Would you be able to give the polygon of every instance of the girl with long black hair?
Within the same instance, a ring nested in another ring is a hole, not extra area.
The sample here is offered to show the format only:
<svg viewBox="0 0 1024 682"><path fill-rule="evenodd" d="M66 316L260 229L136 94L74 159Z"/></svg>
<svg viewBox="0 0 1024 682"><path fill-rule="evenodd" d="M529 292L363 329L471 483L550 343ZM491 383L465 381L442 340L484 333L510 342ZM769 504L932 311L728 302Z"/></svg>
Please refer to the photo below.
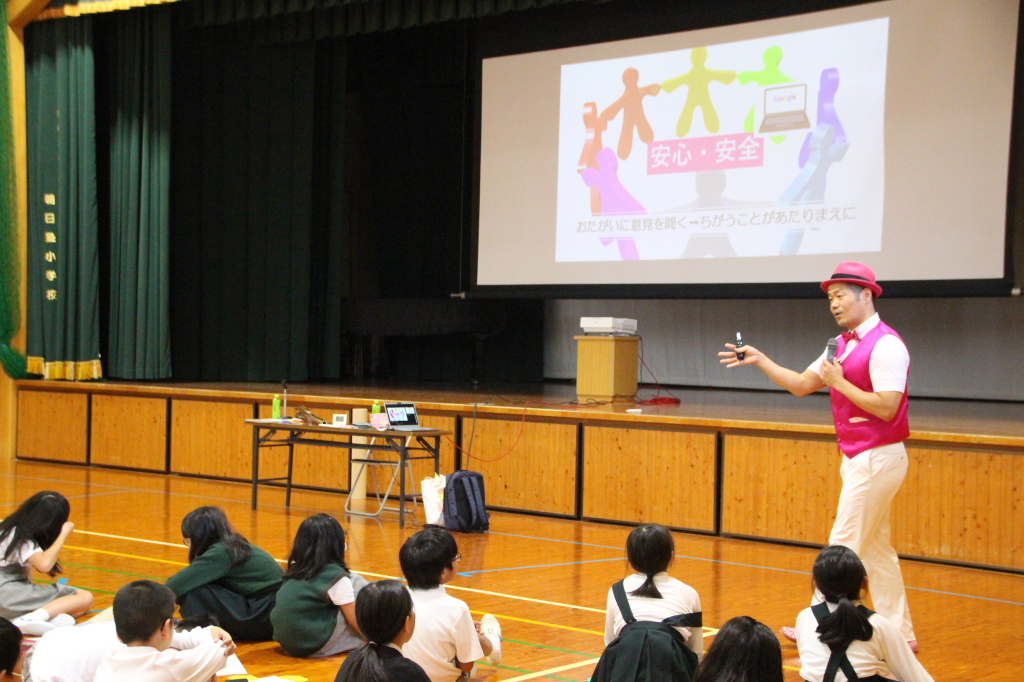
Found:
<svg viewBox="0 0 1024 682"><path fill-rule="evenodd" d="M366 644L349 655L342 665L334 682L430 682L426 672L415 662L403 656L401 647L412 637L415 626L415 616L412 599L409 592L399 580L384 580L368 584L356 597L355 612L359 628L368 639Z"/></svg>
<svg viewBox="0 0 1024 682"><path fill-rule="evenodd" d="M638 621L662 621L666 618L687 614L700 614L701 608L699 596L693 588L668 575L667 570L674 563L675 547L671 532L664 526L657 524L646 524L637 527L629 534L626 545L627 561L635 573L625 578L623 584L632 616ZM626 624L611 588L607 598L605 636L606 646L619 636ZM688 648L700 659L703 654L703 631L701 627L677 627Z"/></svg>
<svg viewBox="0 0 1024 682"><path fill-rule="evenodd" d="M322 513L305 519L298 527L277 604L271 616L274 629L274 639L291 655L299 657L325 657L353 650L364 643L357 623L355 602L360 591L368 583L365 579L349 570L345 562L345 534L339 522L332 516Z"/></svg>
<svg viewBox="0 0 1024 682"><path fill-rule="evenodd" d="M867 575L863 564L853 550L841 545L833 545L822 550L815 561L813 569L814 585L826 600L801 612L797 619L796 632L801 664L801 677L808 682L828 682L851 679L908 682L933 682L932 678L918 661L898 627L888 619L867 609L861 602L861 593L867 589Z"/></svg>
<svg viewBox="0 0 1024 682"><path fill-rule="evenodd" d="M183 618L212 616L237 641L270 641L273 633L270 617L282 579L282 570L275 560L261 548L252 545L232 528L223 510L209 505L194 510L183 518L181 528L184 544L189 547L189 566L167 579L166 584L174 593Z"/></svg>
<svg viewBox="0 0 1024 682"><path fill-rule="evenodd" d="M70 503L60 492L43 491L33 495L14 512L0 522L0 617L11 619L14 625L29 635L41 635L55 627L75 624L74 617L85 613L92 607L93 597L91 593L61 583L38 584L31 581L32 572L37 571L53 578L62 571L59 561L59 554L66 540L74 529L74 524L69 521Z"/></svg>
<svg viewBox="0 0 1024 682"><path fill-rule="evenodd" d="M784 678L781 648L779 641L770 628L748 616L739 616L728 620L720 629L700 664L692 682L783 682Z"/></svg>

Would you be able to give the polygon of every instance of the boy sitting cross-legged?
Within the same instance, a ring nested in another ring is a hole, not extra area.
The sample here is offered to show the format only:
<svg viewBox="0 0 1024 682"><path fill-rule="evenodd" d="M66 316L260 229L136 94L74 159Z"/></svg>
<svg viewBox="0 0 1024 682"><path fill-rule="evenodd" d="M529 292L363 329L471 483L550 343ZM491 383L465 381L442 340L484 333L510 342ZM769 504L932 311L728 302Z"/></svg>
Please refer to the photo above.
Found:
<svg viewBox="0 0 1024 682"><path fill-rule="evenodd" d="M438 527L428 527L409 537L399 552L401 568L407 580L415 607L416 625L412 637L402 648L403 655L419 664L433 682L454 682L462 676L469 677L474 667L474 661L486 658L489 663L497 663L501 656L501 629L495 617L487 613L478 624L473 621L466 603L447 594L444 585L455 578L461 556L454 538L448 531Z"/></svg>
<svg viewBox="0 0 1024 682"><path fill-rule="evenodd" d="M127 647L106 653L96 672L94 682L215 682L217 671L224 667L227 657L235 651L235 644L225 632L212 633L210 628L197 628L188 633L189 638L175 637L173 613L175 608L174 593L165 586L150 580L138 580L127 584L118 591L114 599L113 612L117 636ZM172 642L186 648L180 650L170 649Z"/></svg>

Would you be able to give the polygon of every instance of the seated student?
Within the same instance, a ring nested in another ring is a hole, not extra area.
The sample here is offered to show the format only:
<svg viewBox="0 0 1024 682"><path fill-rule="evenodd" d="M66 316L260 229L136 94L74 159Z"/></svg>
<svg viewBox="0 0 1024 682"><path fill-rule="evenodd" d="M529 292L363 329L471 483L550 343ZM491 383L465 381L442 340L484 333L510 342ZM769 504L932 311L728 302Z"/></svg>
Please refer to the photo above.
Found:
<svg viewBox="0 0 1024 682"><path fill-rule="evenodd" d="M627 559L635 573L625 578L623 584L629 605L635 619L639 621L662 621L667 618L687 614L701 614L701 604L697 592L691 587L668 575L667 570L674 562L675 551L674 540L670 531L665 527L658 524L646 524L634 528L628 536L626 545ZM626 623L618 606L612 588L608 593L606 609L605 646L609 645L621 632ZM698 627L677 627L688 648L696 654L698 661L703 655L703 628Z"/></svg>
<svg viewBox="0 0 1024 682"><path fill-rule="evenodd" d="M353 650L364 642L356 623L355 604L357 594L368 583L364 578L348 570L345 561L345 534L339 522L332 516L322 513L303 520L298 528L288 562L283 584L278 593L276 605L271 614L274 638L289 655L300 657L326 657Z"/></svg>
<svg viewBox="0 0 1024 682"><path fill-rule="evenodd" d="M210 616L238 641L270 641L273 636L270 614L275 604L276 594L282 583L282 569L266 551L252 545L232 528L222 510L216 507L205 506L197 509L184 516L181 527L184 542L189 548L189 566L167 579L166 584L174 593L183 618Z"/></svg>
<svg viewBox="0 0 1024 682"><path fill-rule="evenodd" d="M12 681L16 677L22 678L22 668L21 664L23 635L20 629L4 618L0 617L0 682Z"/></svg>
<svg viewBox="0 0 1024 682"><path fill-rule="evenodd" d="M117 637L127 646L105 653L94 675L94 682L212 682L236 647L228 636L217 637L211 628L196 628L175 638L173 613L175 605L173 592L165 586L150 580L137 580L124 585L114 596L113 613ZM172 642L181 646L181 650L171 649Z"/></svg>
<svg viewBox="0 0 1024 682"><path fill-rule="evenodd" d="M740 616L728 620L715 636L713 642L700 664L692 682L784 682L781 645L770 628L750 617Z"/></svg>
<svg viewBox="0 0 1024 682"><path fill-rule="evenodd" d="M52 577L61 573L59 554L68 536L73 532L74 524L69 521L70 503L60 492L42 491L32 496L0 522L0 616L10 619L26 635L40 635L57 627L74 625L76 616L86 613L92 607L93 597L91 593L58 583L37 584L32 582L33 569Z"/></svg>
<svg viewBox="0 0 1024 682"><path fill-rule="evenodd" d="M932 678L918 661L896 625L883 616L869 611L860 601L861 592L867 589L866 570L854 551L842 545L833 545L822 550L816 559L813 568L813 583L826 600L800 612L795 626L801 665L800 676L808 682L828 682L858 678L862 680L879 678L901 682L933 682Z"/></svg>
<svg viewBox="0 0 1024 682"><path fill-rule="evenodd" d="M458 571L458 563L461 558L454 537L444 529L431 526L414 534L406 540L399 553L401 568L407 580L418 619L412 638L403 647L403 654L420 665L433 682L454 682L463 674L468 677L474 668L474 661L487 657L489 663L498 663L501 655L501 629L493 615L484 615L479 624L474 624L466 603L447 594L443 585L454 579Z"/></svg>
<svg viewBox="0 0 1024 682"><path fill-rule="evenodd" d="M402 647L413 635L417 623L412 599L408 590L398 580L384 580L368 584L357 596L355 604L356 617L360 629L369 641L346 658L335 678L335 682L430 682L422 667L402 654Z"/></svg>
<svg viewBox="0 0 1024 682"><path fill-rule="evenodd" d="M108 608L92 619L74 627L60 628L43 635L26 654L24 662L24 679L33 682L92 682L100 663L106 654L127 647L118 639L112 608ZM187 621L179 621L170 648L181 650L193 647L196 637L189 632L197 627L210 626L208 619L191 619ZM217 626L211 626L209 631L213 639L227 643L232 641L230 635Z"/></svg>
<svg viewBox="0 0 1024 682"><path fill-rule="evenodd" d="M605 638L606 647L591 678L596 682L628 682L644 680L655 682L689 682L702 656L703 637L701 605L696 591L666 573L674 560L674 541L668 529L658 524L647 524L636 528L628 536L626 546L628 563L637 572L614 584L607 595Z"/></svg>

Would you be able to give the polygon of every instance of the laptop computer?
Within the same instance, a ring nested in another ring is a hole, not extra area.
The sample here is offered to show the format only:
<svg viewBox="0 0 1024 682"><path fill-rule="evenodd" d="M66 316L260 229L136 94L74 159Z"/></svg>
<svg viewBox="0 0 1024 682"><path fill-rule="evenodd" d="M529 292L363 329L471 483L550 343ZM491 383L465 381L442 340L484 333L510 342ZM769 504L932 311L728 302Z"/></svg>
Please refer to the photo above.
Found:
<svg viewBox="0 0 1024 682"><path fill-rule="evenodd" d="M390 424L391 429L399 431L410 431L408 432L434 430L419 425L415 405L411 403L384 403L384 410Z"/></svg>
<svg viewBox="0 0 1024 682"><path fill-rule="evenodd" d="M810 124L806 114L806 84L800 84L765 89L764 116L758 132L762 134L809 128Z"/></svg>

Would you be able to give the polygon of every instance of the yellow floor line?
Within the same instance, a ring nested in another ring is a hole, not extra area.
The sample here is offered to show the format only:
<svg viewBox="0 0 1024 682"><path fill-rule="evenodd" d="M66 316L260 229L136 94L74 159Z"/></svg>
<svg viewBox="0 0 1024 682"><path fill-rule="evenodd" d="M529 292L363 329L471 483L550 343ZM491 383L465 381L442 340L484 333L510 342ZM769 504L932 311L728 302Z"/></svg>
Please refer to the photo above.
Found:
<svg viewBox="0 0 1024 682"><path fill-rule="evenodd" d="M507 620L532 624L543 626L580 632L603 636L604 632L585 629L532 620L497 614L491 614L500 620ZM488 612L470 610L470 614L474 614L483 615Z"/></svg>
<svg viewBox="0 0 1024 682"><path fill-rule="evenodd" d="M187 549L187 547L181 543L173 543L136 538L88 531L87 531L77 529L73 532L81 534L139 542L143 543L160 545L174 547L183 549Z"/></svg>
<svg viewBox="0 0 1024 682"><path fill-rule="evenodd" d="M167 564L184 567L190 565L187 563L165 560L153 558L110 551L64 545L65 549L75 550L93 553L122 557Z"/></svg>
<svg viewBox="0 0 1024 682"><path fill-rule="evenodd" d="M568 670L596 664L599 659L591 659L589 660L573 663L541 671L518 676L500 681L503 682L520 682L537 678Z"/></svg>

